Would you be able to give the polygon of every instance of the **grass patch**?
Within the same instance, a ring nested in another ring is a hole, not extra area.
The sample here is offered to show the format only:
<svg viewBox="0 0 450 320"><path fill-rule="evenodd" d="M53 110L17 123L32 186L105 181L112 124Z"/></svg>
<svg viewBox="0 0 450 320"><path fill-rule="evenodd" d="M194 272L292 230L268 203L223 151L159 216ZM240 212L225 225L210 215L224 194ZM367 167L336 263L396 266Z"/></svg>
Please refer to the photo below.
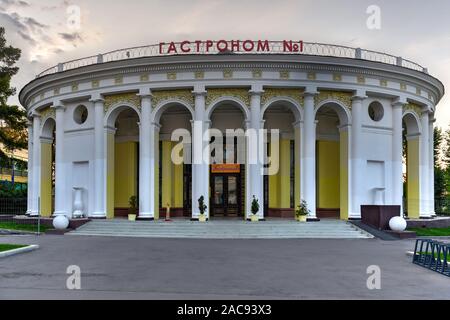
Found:
<svg viewBox="0 0 450 320"><path fill-rule="evenodd" d="M444 254L442 253L440 253L440 259L443 260L444 260ZM437 253L434 253L434 258L437 258ZM426 253L422 252L424 253L417 253L420 254L424 255ZM429 253L426 255L431 256L431 253ZM448 261L448 256L447 259Z"/></svg>
<svg viewBox="0 0 450 320"><path fill-rule="evenodd" d="M19 231L36 232L38 231L38 227L37 225L25 224L20 224L12 222L0 222L0 229L10 230ZM40 232L46 233L45 232L50 229L50 227L42 225L40 227Z"/></svg>
<svg viewBox="0 0 450 320"><path fill-rule="evenodd" d="M3 252L12 250L22 248L27 246L28 245L23 245L7 244L0 244L0 252Z"/></svg>
<svg viewBox="0 0 450 320"><path fill-rule="evenodd" d="M424 236L428 237L437 236L450 236L450 227L446 228L410 228L407 230L416 232L418 236Z"/></svg>

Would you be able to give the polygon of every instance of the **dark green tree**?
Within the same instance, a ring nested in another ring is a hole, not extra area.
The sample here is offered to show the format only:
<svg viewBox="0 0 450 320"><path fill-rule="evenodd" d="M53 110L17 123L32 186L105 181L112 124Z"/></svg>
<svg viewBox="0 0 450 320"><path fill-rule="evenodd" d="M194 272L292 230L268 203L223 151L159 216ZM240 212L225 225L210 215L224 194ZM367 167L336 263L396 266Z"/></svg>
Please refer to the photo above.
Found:
<svg viewBox="0 0 450 320"><path fill-rule="evenodd" d="M8 104L8 99L16 93L16 89L11 86L11 80L14 75L16 75L19 69L15 64L20 58L21 54L21 50L6 44L5 31L4 27L0 27L0 143L6 150L11 151L19 149L25 149L27 145L26 118L26 114L22 107ZM0 159L5 160L7 157L4 151L0 149Z"/></svg>

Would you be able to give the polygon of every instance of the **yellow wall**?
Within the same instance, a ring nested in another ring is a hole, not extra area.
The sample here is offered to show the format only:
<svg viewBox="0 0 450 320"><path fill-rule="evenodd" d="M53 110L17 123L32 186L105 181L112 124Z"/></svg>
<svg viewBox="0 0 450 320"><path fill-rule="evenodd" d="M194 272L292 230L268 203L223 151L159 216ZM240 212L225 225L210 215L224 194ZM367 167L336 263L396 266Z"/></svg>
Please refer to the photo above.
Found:
<svg viewBox="0 0 450 320"><path fill-rule="evenodd" d="M107 201L106 205L107 209L107 218L110 219L114 218L114 188L115 160L114 152L115 142L115 138L114 133L108 133L107 136Z"/></svg>
<svg viewBox="0 0 450 320"><path fill-rule="evenodd" d="M408 140L407 151L407 202L408 218L420 218L420 205L419 172L419 139Z"/></svg>
<svg viewBox="0 0 450 320"><path fill-rule="evenodd" d="M300 205L301 200L300 196L301 192L301 186L300 165L300 153L301 143L300 128L296 128L295 131L295 138L296 136L295 143L295 190L294 188L295 195L294 199L295 199L294 205L296 209L298 205Z"/></svg>
<svg viewBox="0 0 450 320"><path fill-rule="evenodd" d="M15 183L27 183L28 181L27 177L19 176L17 174L14 178ZM5 181L12 182L12 176L9 174L0 174L0 181Z"/></svg>
<svg viewBox="0 0 450 320"><path fill-rule="evenodd" d="M183 208L183 165L176 165L172 162L171 157L172 149L175 144L170 141L163 141L162 144L162 189L162 205L164 208L168 205L172 208Z"/></svg>
<svg viewBox="0 0 450 320"><path fill-rule="evenodd" d="M344 131L340 133L340 180L340 191L339 189L340 195L340 218L344 220L348 220L349 205L348 204L348 131Z"/></svg>
<svg viewBox="0 0 450 320"><path fill-rule="evenodd" d="M159 133L155 132L154 138L155 144L155 151L154 149L155 159L154 173L155 179L155 188L156 192L154 192L154 219L157 220L159 219L159 167Z"/></svg>
<svg viewBox="0 0 450 320"><path fill-rule="evenodd" d="M50 217L52 214L52 170L51 166L52 162L52 144L48 143L41 143L41 183L40 190L41 188L40 203L40 212L41 216L46 217Z"/></svg>
<svg viewBox="0 0 450 320"><path fill-rule="evenodd" d="M340 207L340 194L339 190L340 184L339 180L340 170L340 149L338 141L317 141L317 186L318 208L325 209L335 209Z"/></svg>
<svg viewBox="0 0 450 320"><path fill-rule="evenodd" d="M284 208L282 209L290 208L290 140L282 139L279 146L280 150L280 156L279 158L280 164L278 173L275 175L269 176L269 208ZM271 148L271 145L268 147Z"/></svg>
<svg viewBox="0 0 450 320"><path fill-rule="evenodd" d="M138 146L136 142L115 143L115 151L114 192L114 206L117 208L129 208L129 199L133 196L138 196L137 191L137 187L138 179L137 175L138 171L137 164L137 148Z"/></svg>

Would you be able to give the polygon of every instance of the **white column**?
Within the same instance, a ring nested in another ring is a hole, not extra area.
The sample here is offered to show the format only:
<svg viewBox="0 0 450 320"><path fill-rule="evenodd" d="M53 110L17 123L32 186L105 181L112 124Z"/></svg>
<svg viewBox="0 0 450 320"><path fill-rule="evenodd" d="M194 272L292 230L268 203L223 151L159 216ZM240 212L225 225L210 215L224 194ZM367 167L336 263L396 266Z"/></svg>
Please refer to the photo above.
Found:
<svg viewBox="0 0 450 320"><path fill-rule="evenodd" d="M434 124L435 120L434 115L430 115L429 132L429 199L431 199L430 204L429 202L430 209L430 213L432 216L436 216L435 210L434 187Z"/></svg>
<svg viewBox="0 0 450 320"><path fill-rule="evenodd" d="M94 162L94 212L89 216L93 218L106 218L105 197L106 194L105 189L106 185L105 176L105 141L104 118L104 101L100 95L93 95L91 101L94 105L95 126L94 131L94 150L95 148Z"/></svg>
<svg viewBox="0 0 450 320"><path fill-rule="evenodd" d="M154 171L154 164L152 168L151 154L155 152L151 148L152 144L150 140L154 139L154 135L151 122L152 102L152 96L150 90L141 90L139 94L141 98L141 110L140 133L140 156L139 193L139 219L154 219L154 205L152 211L152 203L151 199L155 199L154 187L155 185L153 177L153 189L151 182L151 171Z"/></svg>
<svg viewBox="0 0 450 320"><path fill-rule="evenodd" d="M309 218L314 219L316 218L316 133L315 110L315 97L317 93L315 90L307 90L304 94L304 132L303 155L302 159L303 163L303 174L302 178L304 181L304 189L303 191L304 199L307 203L308 208L311 212Z"/></svg>
<svg viewBox="0 0 450 320"><path fill-rule="evenodd" d="M251 96L251 102L250 109L251 113L250 124L250 128L254 132L248 136L247 152L248 156L247 169L249 173L249 178L247 181L246 185L249 192L247 192L246 209L247 213L245 218L249 219L251 215L251 204L254 196L259 200L260 208L258 215L260 220L264 219L264 205L263 182L264 184L263 173L262 160L259 159L260 148L265 146L259 140L260 137L259 132L261 128L261 96L263 92L262 86L253 86L250 92Z"/></svg>
<svg viewBox="0 0 450 320"><path fill-rule="evenodd" d="M197 220L200 213L198 206L198 199L203 195L205 203L208 207L205 213L206 217L209 218L209 157L204 159L203 154L203 150L209 145L209 141L204 141L204 133L209 127L209 125L205 118L206 91L204 87L196 87L193 93L195 96L195 111L192 130L192 212L192 219ZM205 154L209 154L206 151Z"/></svg>
<svg viewBox="0 0 450 320"><path fill-rule="evenodd" d="M39 205L40 191L40 145L41 123L41 118L39 114L35 113L31 116L33 116L33 146L32 157L33 155L32 163L33 167L32 171L33 175L32 182L33 183L32 190L32 211L30 212L30 216L38 216L40 211Z"/></svg>
<svg viewBox="0 0 450 320"><path fill-rule="evenodd" d="M32 121L29 120L27 123L28 131L28 152L27 175L27 210L26 214L29 215L32 213L33 209L33 125Z"/></svg>
<svg viewBox="0 0 450 320"><path fill-rule="evenodd" d="M156 123L152 122L150 125L149 133L150 151L150 158L149 162L150 166L149 185L149 214L150 220L155 217L155 213L159 211L159 189L156 188L156 165L159 161L159 137L160 125Z"/></svg>
<svg viewBox="0 0 450 320"><path fill-rule="evenodd" d="M364 203L361 195L363 190L361 190L363 186L362 181L364 170L364 160L361 153L361 149L363 145L362 134L362 120L363 102L367 97L363 94L358 92L352 99L352 116L351 139L351 148L350 146L351 154L351 186L350 190L351 200L351 210L349 213L349 218L361 218L361 211L360 206Z"/></svg>
<svg viewBox="0 0 450 320"><path fill-rule="evenodd" d="M56 118L56 130L55 137L56 135L55 154L55 208L54 215L65 215L69 217L73 216L65 210L67 205L66 192L66 175L64 157L64 122L65 106L59 102L55 102L53 106L55 110Z"/></svg>
<svg viewBox="0 0 450 320"><path fill-rule="evenodd" d="M403 131L403 126L402 122L403 112L403 108L406 102L401 100L397 100L392 104L393 112L393 116L392 125L393 129L392 148L392 205L399 205L402 207L401 212L402 217L403 215L403 137L402 139Z"/></svg>
<svg viewBox="0 0 450 320"><path fill-rule="evenodd" d="M429 202L429 183L428 185L429 177L429 115L428 110L423 110L421 118L421 130L422 128L420 143L420 194L420 217L431 217Z"/></svg>

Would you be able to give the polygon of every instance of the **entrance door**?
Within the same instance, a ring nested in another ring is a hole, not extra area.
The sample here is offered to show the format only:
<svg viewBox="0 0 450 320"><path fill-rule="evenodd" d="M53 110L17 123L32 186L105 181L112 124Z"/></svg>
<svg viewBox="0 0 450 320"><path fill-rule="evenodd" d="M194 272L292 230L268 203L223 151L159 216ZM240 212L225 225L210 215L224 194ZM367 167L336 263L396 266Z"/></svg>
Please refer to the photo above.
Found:
<svg viewBox="0 0 450 320"><path fill-rule="evenodd" d="M211 197L210 201L211 209L211 216L227 216L236 217L240 215L241 204L240 183L240 174L211 174Z"/></svg>

